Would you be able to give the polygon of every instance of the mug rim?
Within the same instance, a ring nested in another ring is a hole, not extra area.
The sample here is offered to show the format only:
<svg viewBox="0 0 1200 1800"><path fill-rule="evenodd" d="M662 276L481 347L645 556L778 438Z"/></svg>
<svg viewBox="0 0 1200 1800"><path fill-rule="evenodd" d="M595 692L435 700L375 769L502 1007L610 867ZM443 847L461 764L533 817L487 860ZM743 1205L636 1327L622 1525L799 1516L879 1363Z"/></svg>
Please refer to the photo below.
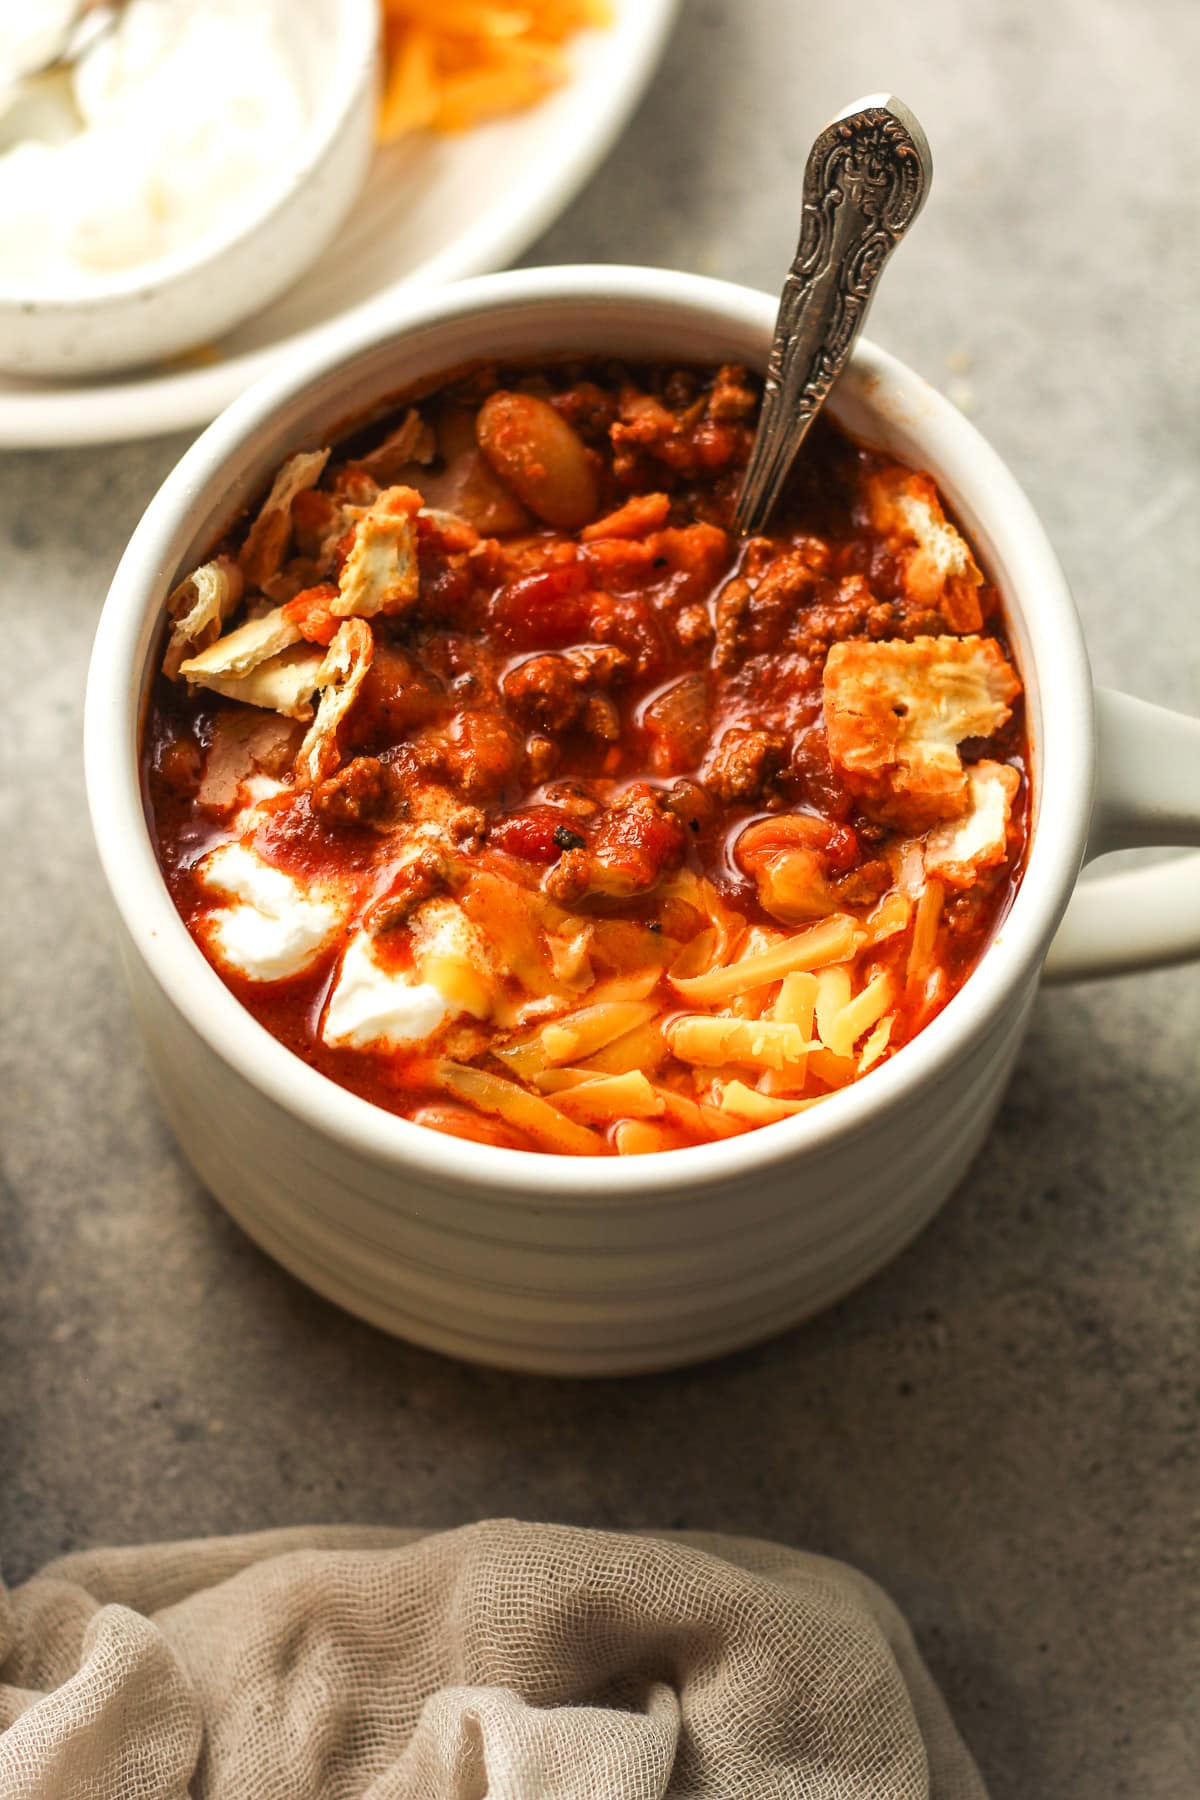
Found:
<svg viewBox="0 0 1200 1800"><path fill-rule="evenodd" d="M154 849L142 795L140 700L162 605L175 577L180 523L229 485L250 441L316 394L323 381L427 328L451 330L491 310L510 316L551 303L609 301L765 333L768 340L777 301L760 291L702 276L620 265L571 265L479 277L401 301L325 334L319 356L264 377L222 413L189 448L150 502L117 567L99 622L88 675L84 733L85 774L93 830L105 877L131 943L168 999L222 1061L259 1093L346 1150L439 1185L503 1197L514 1205L677 1198L829 1150L903 1106L914 1091L961 1058L1035 977L1072 890L1086 843L1095 773L1092 681L1081 629L1063 572L1038 516L1007 466L972 424L915 372L865 339L858 341L850 374L860 399L886 422L883 401L902 411L910 434L940 450L923 461L940 486L983 500L996 550L1021 566L1021 591L1005 595L1006 619L1015 611L1030 664L1021 668L1028 697L1041 712L1034 743L1036 814L1021 880L999 927L963 986L895 1057L800 1115L717 1142L636 1157L576 1157L504 1148L451 1137L392 1114L320 1074L273 1037L234 996L201 952L173 904Z"/></svg>

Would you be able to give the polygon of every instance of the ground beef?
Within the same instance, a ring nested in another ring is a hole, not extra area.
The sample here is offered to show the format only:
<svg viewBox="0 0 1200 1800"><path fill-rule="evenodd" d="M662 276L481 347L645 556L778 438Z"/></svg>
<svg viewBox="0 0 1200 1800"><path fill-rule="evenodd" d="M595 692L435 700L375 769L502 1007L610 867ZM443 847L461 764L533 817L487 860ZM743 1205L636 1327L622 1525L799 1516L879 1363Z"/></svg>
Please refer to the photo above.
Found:
<svg viewBox="0 0 1200 1800"><path fill-rule="evenodd" d="M610 437L614 453L613 470L619 480L635 480L644 466L656 464L685 479L713 475L736 461L745 461L753 435L748 421L710 417L703 399L677 412L656 397L630 385L621 391L619 419L611 426Z"/></svg>
<svg viewBox="0 0 1200 1800"><path fill-rule="evenodd" d="M334 825L359 825L381 821L393 811L396 797L393 777L388 767L373 756L358 756L331 775L317 782L311 790L310 803L313 810L324 822Z"/></svg>
<svg viewBox="0 0 1200 1800"><path fill-rule="evenodd" d="M707 606L702 604L683 607L674 619L674 630L682 649L689 650L711 641L714 635L714 626Z"/></svg>
<svg viewBox="0 0 1200 1800"><path fill-rule="evenodd" d="M430 672L399 646L389 643L379 631L375 636L374 655L345 728L345 740L350 747L366 750L382 749L408 738L416 729L445 714L449 706L448 695L437 686Z"/></svg>
<svg viewBox="0 0 1200 1800"><path fill-rule="evenodd" d="M517 717L546 731L562 731L576 722L582 705L582 698L573 669L564 656L552 652L530 658L508 673L503 682L504 699Z"/></svg>
<svg viewBox="0 0 1200 1800"><path fill-rule="evenodd" d="M510 720L501 711L464 711L454 719L443 743L440 754L441 767L457 792L465 799L477 802L495 799L516 779L524 757L524 740Z"/></svg>
<svg viewBox="0 0 1200 1800"><path fill-rule="evenodd" d="M744 620L748 610L753 590L749 581L741 577L736 577L727 583L717 602L715 635L716 639L713 660L718 669L732 668L739 658Z"/></svg>
<svg viewBox="0 0 1200 1800"><path fill-rule="evenodd" d="M526 786L537 787L551 778L559 765L559 750L552 739L540 734L534 734L527 739L524 770Z"/></svg>
<svg viewBox="0 0 1200 1800"><path fill-rule="evenodd" d="M433 847L420 849L403 864L387 893L373 903L363 917L364 928L373 935L380 935L405 924L419 905L445 888L447 865L444 856Z"/></svg>
<svg viewBox="0 0 1200 1800"><path fill-rule="evenodd" d="M617 743L621 736L621 724L620 715L613 701L607 695L595 694L587 698L580 722L583 730L589 735L609 743Z"/></svg>
<svg viewBox="0 0 1200 1800"><path fill-rule="evenodd" d="M833 644L847 638L860 637L882 638L898 635L897 610L891 602L878 601L862 574L845 576L834 588L825 587L819 599L801 612L790 637L791 646L812 661L822 661Z"/></svg>
<svg viewBox="0 0 1200 1800"><path fill-rule="evenodd" d="M565 394L555 397L553 403L560 414L586 442L595 445L603 443L617 414L616 398L611 392L590 381L582 381L573 385Z"/></svg>
<svg viewBox="0 0 1200 1800"><path fill-rule="evenodd" d="M782 737L773 732L742 727L731 727L725 731L710 755L702 774L703 783L709 792L724 803L739 801L753 802L762 798L770 780L784 764L787 747Z"/></svg>
<svg viewBox="0 0 1200 1800"><path fill-rule="evenodd" d="M686 830L661 793L639 782L625 791L600 817L584 847L569 847L545 879L546 892L561 903L570 904L590 893L626 897L652 890L663 875L680 866L686 843Z"/></svg>
<svg viewBox="0 0 1200 1800"><path fill-rule="evenodd" d="M759 557L743 560L743 570L753 569L729 582L718 599L715 660L719 668L731 668L746 656L777 653L822 588L828 585L824 579L829 562L828 547L818 538L804 538L797 545L764 564Z"/></svg>
<svg viewBox="0 0 1200 1800"><path fill-rule="evenodd" d="M758 391L747 370L739 365L722 365L718 370L706 402L706 418L722 422L747 420L754 414L758 404Z"/></svg>
<svg viewBox="0 0 1200 1800"><path fill-rule="evenodd" d="M579 725L591 734L613 740L620 735L619 717L613 704L595 691L605 689L629 669L631 658L615 644L584 645L564 653L548 653L530 658L509 672L503 683L504 700L520 720L545 732L561 731Z"/></svg>

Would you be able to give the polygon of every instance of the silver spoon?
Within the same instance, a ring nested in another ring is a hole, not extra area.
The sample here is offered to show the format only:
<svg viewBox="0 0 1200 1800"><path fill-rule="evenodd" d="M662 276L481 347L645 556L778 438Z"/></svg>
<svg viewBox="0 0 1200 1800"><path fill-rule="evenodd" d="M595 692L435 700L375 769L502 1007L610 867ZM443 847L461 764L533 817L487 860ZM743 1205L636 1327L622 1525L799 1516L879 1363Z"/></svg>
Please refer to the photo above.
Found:
<svg viewBox="0 0 1200 1800"><path fill-rule="evenodd" d="M921 209L932 179L932 159L926 136L914 115L895 97L877 94L855 102L832 120L816 139L806 164L800 242L783 288L765 383L760 418L735 513L735 528L746 536L764 529L801 444L844 365L860 331L886 259Z"/></svg>

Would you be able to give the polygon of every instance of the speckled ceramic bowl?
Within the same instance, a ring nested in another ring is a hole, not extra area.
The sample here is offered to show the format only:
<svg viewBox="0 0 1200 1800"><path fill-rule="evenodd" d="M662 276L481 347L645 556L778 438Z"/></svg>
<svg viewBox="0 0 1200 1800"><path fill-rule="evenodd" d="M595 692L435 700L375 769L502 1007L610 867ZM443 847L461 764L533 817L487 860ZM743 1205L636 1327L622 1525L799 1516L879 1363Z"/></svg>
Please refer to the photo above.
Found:
<svg viewBox="0 0 1200 1800"><path fill-rule="evenodd" d="M307 128L280 164L259 206L227 232L144 266L93 281L86 289L38 288L0 281L0 370L27 376L62 377L95 374L155 360L214 339L276 298L323 252L342 223L363 184L372 151L379 54L378 0L306 0L289 11L290 46L311 116Z"/></svg>
<svg viewBox="0 0 1200 1800"><path fill-rule="evenodd" d="M770 297L739 287L653 269L558 268L483 278L394 304L386 317L344 328L317 364L262 383L233 405L192 447L150 506L118 568L99 628L89 682L85 749L91 811L104 868L120 914L125 961L154 1079L183 1148L202 1178L253 1238L315 1288L383 1328L454 1355L532 1371L608 1375L692 1362L765 1336L832 1302L890 1259L941 1206L982 1144L1018 1051L1040 975L1108 974L1200 954L1200 859L1192 857L1073 888L1083 858L1132 843L1200 843L1200 723L1093 688L1078 618L1059 565L1034 511L997 455L948 401L893 358L863 342L830 405L849 431L934 474L1002 592L1026 688L1033 747L1034 827L1027 867L1011 908L969 980L913 1042L863 1080L795 1117L730 1140L646 1156L572 1158L498 1148L444 1136L376 1108L299 1061L240 1005L192 941L169 896L147 828L139 771L140 724L160 650L165 596L239 508L250 503L289 451L317 444L383 396L477 358L593 353L765 365L776 307Z"/></svg>

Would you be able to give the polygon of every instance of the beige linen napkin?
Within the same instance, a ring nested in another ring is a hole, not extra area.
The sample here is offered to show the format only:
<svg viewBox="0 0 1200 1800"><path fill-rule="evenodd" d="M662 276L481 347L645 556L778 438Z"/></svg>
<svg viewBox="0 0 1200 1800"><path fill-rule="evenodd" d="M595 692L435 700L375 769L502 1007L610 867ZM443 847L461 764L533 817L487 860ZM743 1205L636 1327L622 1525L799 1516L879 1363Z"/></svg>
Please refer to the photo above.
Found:
<svg viewBox="0 0 1200 1800"><path fill-rule="evenodd" d="M404 1800L647 1800L666 1795L718 1800L985 1800L971 1761L897 1611L875 1585L841 1564L764 1543L691 1534L637 1536L497 1520L439 1534L360 1528L307 1529L68 1555L12 1593L0 1586L0 1796L12 1800Z"/></svg>

